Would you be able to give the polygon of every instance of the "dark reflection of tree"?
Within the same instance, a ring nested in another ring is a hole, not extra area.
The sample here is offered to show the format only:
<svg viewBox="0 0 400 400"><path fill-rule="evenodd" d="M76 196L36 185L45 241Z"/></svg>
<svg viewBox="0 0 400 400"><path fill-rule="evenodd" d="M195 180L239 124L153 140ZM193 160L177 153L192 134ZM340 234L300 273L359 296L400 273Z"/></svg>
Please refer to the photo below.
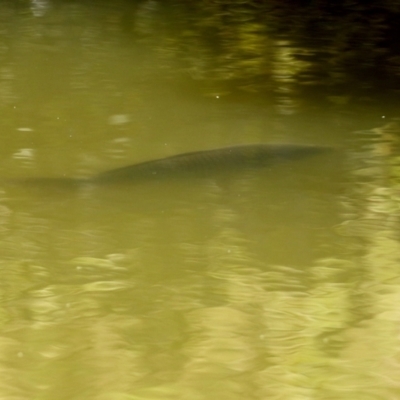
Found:
<svg viewBox="0 0 400 400"><path fill-rule="evenodd" d="M342 244L347 262L343 263L341 269L338 260L331 260L329 270L322 264L314 271L319 275L320 289L324 287L335 297L335 308L339 303L339 297L343 295L341 303L347 314L347 322L333 326L320 338L329 344L341 355L342 361L353 367L342 370L349 377L340 379L345 384L348 379L369 380L371 388L380 392L383 382L389 395L396 390L393 384L399 371L399 366L394 356L399 352L397 329L398 314L397 305L400 294L398 271L400 249L399 212L400 199L399 194L399 127L395 122L369 131L357 132L349 156L349 164L352 175L346 195L343 199L343 216L345 220L336 230L344 239ZM323 276L332 275L328 282L322 284ZM333 274L337 275L332 282Z"/></svg>
<svg viewBox="0 0 400 400"><path fill-rule="evenodd" d="M20 74L27 74L17 60L36 55L32 60L50 83L44 91L38 79L29 79L29 86L35 98L45 93L57 102L57 94L68 90L69 83L84 100L85 92L99 80L104 82L98 86L104 93L97 98L110 97L104 71L97 67L122 43L133 48L141 47L156 56L155 64L159 67L159 78L178 81L186 88L188 82L196 82L206 95L241 94L284 97L293 99L301 93L343 102L343 97L376 95L378 89L391 91L398 87L400 65L398 37L399 31L399 5L394 1L382 3L341 1L337 2L273 1L266 2L252 1L247 2L221 0L192 2L180 0L163 2L155 0L127 1L121 0L110 5L105 0L101 7L83 2L71 8L67 1L51 1L40 18L34 16L26 3L26 17L11 25L8 20L1 23L8 37L18 36L18 44L0 38L0 44L11 51L1 53L4 61L0 78L0 105L9 106L14 104L21 86L26 86ZM136 65L144 59L139 54L129 55L121 51L118 71L128 71L132 63ZM24 5L19 3L18 13L9 5L3 5L2 13L14 18L24 11ZM59 79L60 65L67 70L61 72L65 79ZM101 100L90 99L94 109ZM78 28L81 20L85 20L86 29ZM59 59L67 55L69 59L59 64ZM155 79L150 73L148 79ZM77 102L78 113L81 104Z"/></svg>
<svg viewBox="0 0 400 400"><path fill-rule="evenodd" d="M294 70L296 82L306 88L329 94L338 94L349 90L349 83L355 96L373 89L393 89L393 81L398 81L400 61L398 56L399 6L396 2L363 2L340 1L335 3L294 1L288 2L273 1L265 2L252 1L248 2L219 0L211 2L207 1L193 2L178 1L158 4L159 12L165 12L165 19L174 19L173 28L163 23L164 38L158 37L158 46L163 55L169 58L179 56L186 61L186 70L193 78L204 80L212 79L227 90L252 91L265 92L274 81L273 64L276 57L275 48L277 41L286 40L293 48L293 56L297 63L305 63L304 68ZM153 1L141 2L140 11L135 11L134 18L137 34L146 19L160 18ZM159 30L150 31L147 26L140 34L159 35ZM174 13L168 12L174 8Z"/></svg>

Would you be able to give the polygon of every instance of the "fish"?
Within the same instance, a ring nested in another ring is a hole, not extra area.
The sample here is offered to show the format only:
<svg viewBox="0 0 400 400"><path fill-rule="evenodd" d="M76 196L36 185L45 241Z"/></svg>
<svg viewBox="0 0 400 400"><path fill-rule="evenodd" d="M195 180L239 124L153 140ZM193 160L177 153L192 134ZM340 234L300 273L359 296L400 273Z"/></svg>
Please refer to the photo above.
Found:
<svg viewBox="0 0 400 400"><path fill-rule="evenodd" d="M103 183L157 179L183 175L188 175L194 173L201 176L220 171L233 171L247 168L252 169L267 167L280 162L284 162L298 159L331 151L333 147L318 145L294 144L246 144L185 153L125 166L100 173L89 179L94 183Z"/></svg>
<svg viewBox="0 0 400 400"><path fill-rule="evenodd" d="M233 172L248 169L254 169L270 167L278 163L299 159L331 151L333 147L318 145L296 144L246 144L184 153L121 167L96 174L85 178L63 177L47 177L27 178L11 181L12 184L23 184L33 187L53 187L59 189L77 189L89 186L100 186L123 183L132 183L165 179L171 179L177 177L212 177L219 172Z"/></svg>

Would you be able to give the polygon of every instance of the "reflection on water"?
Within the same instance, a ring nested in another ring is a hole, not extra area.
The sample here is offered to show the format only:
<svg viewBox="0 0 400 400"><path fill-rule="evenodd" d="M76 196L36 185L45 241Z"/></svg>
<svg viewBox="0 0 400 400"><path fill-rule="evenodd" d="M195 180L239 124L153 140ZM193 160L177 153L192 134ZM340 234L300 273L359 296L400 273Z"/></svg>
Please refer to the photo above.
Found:
<svg viewBox="0 0 400 400"><path fill-rule="evenodd" d="M218 1L192 5L177 1L162 3L157 1L77 3L33 0L25 4L2 2L0 24L5 37L0 40L1 177L0 208L0 398L25 399L263 399L268 398L363 399L398 398L398 340L399 168L398 127L394 124L360 131L381 118L382 103L360 110L345 103L354 93L335 84L349 79L339 58L351 32L364 32L349 17L338 42L333 31L325 42L328 55L318 65L318 51L307 37L297 37L311 17L301 14L299 20L282 17L290 10L280 3L270 11L267 6L238 2L229 7ZM177 179L125 184L98 185L69 178L93 176L101 170L196 150L256 142L304 143L339 146L337 152L271 166L262 170L242 169L203 176L186 174ZM333 110L316 106L300 89L301 84L321 82L323 66L333 62L331 86L335 103ZM324 6L316 13L333 26ZM283 36L280 18L292 30ZM372 49L372 33L364 45ZM380 30L376 21L370 31Z"/></svg>
<svg viewBox="0 0 400 400"><path fill-rule="evenodd" d="M89 397L99 397L98 392L106 392L105 398L131 393L138 397L199 396L241 397L244 391L250 393L257 387L261 397L274 388L261 383L271 367L281 363L286 339L290 348L296 344L292 325L301 331L309 325L293 306L300 307L309 287L310 274L309 265L316 256L327 252L322 247L321 233L332 225L337 217L328 198L333 194L320 192L327 174L314 172L321 160L296 161L296 172L289 163L264 171L246 171L228 176L151 183L131 186L92 187L82 192L55 191L42 186L33 191L23 185L11 188L10 213L5 215L2 251L13 263L4 262L4 278L13 282L14 289L3 293L4 300L9 306L5 312L8 328L16 338L13 346L19 369L33 376L31 390L51 397L66 378L74 383L64 398L77 397L74 388L86 388ZM281 320L288 311L285 307L298 322ZM117 361L117 366L110 371L110 357ZM42 366L31 372L32 363ZM83 371L75 377L71 370ZM54 367L57 374L47 374ZM39 384L49 388L44 391Z"/></svg>
<svg viewBox="0 0 400 400"><path fill-rule="evenodd" d="M374 340L389 340L364 323L367 313L378 307L379 327L381 312L391 325L389 301L395 294L395 275L386 283L393 289L371 308L372 294L367 271L360 268L352 257L347 260L331 256L329 229L338 224L333 193L324 182L326 175L320 161L314 160L293 168L287 165L259 174L237 176L230 180L204 180L129 187L114 187L113 191L95 188L87 193L55 193L41 189L32 193L22 187L12 190L2 213L2 240L3 306L3 372L12 386L1 388L8 396L15 389L20 396L27 397L26 390L50 399L62 390L62 398L79 398L83 390L88 398L149 398L202 397L242 398L244 393L261 398L268 396L292 396L337 371L341 385L323 387L320 392L343 396L342 388L358 382L362 388L374 362L384 356L358 348L360 341L369 348L369 342L362 339L367 328ZM21 388L17 380L22 377L28 380L28 389ZM357 362L357 369L348 370L347 364ZM371 357L359 362L360 352ZM378 376L373 384L383 387ZM64 390L65 380L71 384Z"/></svg>

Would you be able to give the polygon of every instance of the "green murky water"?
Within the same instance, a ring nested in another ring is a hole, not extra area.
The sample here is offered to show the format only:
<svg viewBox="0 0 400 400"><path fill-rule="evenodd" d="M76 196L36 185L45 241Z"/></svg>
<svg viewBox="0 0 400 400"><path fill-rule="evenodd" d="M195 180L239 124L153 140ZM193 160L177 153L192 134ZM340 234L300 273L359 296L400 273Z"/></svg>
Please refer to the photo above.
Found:
<svg viewBox="0 0 400 400"><path fill-rule="evenodd" d="M393 122L395 103L372 97L366 102L351 101L356 83L319 101L302 89L304 75L317 80L316 61L304 59L310 50L289 35L281 37L273 11L266 21L255 20L247 8L226 14L229 23L207 3L203 5L204 15L181 2L70 2L30 1L0 4L0 101L1 117L0 270L0 397L6 399L97 399L101 400L210 399L398 399L399 299L399 127ZM87 177L108 169L185 152L256 142L307 143L336 147L334 152L263 168L150 182L135 182L101 186L88 184L74 189L67 185L22 182L28 178Z"/></svg>

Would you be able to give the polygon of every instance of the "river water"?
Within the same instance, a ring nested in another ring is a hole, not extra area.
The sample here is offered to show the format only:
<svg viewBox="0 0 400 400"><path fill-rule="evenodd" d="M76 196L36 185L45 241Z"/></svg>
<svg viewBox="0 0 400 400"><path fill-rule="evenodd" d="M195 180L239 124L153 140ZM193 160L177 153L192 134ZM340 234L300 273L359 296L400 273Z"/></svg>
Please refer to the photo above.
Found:
<svg viewBox="0 0 400 400"><path fill-rule="evenodd" d="M321 64L314 55L321 44L306 36L300 42L292 28L301 26L276 11L265 9L265 20L238 1L225 9L223 2L205 3L195 7L182 1L82 2L34 0L25 3L8 1L0 3L0 106L1 112L0 181L0 397L6 399L97 399L101 400L208 399L398 399L399 310L399 157L396 95L375 90L338 65L339 55L332 57L330 77L321 78ZM275 164L262 169L237 169L207 175L171 176L161 180L70 187L64 179L90 177L102 171L182 153L248 143L292 143L330 146L331 152ZM286 34L276 21L288 21ZM335 50L344 57L342 41Z"/></svg>

